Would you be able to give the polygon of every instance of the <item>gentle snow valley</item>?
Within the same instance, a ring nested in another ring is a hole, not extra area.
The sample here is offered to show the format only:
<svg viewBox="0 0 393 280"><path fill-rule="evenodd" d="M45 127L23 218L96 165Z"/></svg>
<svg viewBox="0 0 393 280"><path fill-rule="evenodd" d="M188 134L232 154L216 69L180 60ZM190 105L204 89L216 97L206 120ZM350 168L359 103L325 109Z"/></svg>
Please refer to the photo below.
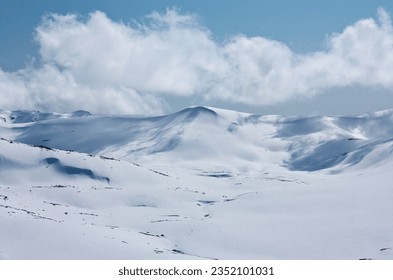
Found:
<svg viewBox="0 0 393 280"><path fill-rule="evenodd" d="M0 259L393 259L393 111L382 111L353 117L337 116L288 117L271 115L261 116L208 107L192 107L174 114L154 117L114 116L94 116L82 110L69 114L44 113L29 111L0 111Z"/></svg>

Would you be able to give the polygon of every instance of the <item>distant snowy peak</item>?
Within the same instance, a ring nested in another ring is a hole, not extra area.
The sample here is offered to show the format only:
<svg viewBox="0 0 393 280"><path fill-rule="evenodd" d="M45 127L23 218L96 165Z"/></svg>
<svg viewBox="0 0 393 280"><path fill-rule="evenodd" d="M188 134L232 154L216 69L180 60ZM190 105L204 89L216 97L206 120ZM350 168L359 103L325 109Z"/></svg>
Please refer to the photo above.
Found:
<svg viewBox="0 0 393 280"><path fill-rule="evenodd" d="M174 114L175 115L187 115L191 117L192 118L194 118L198 116L207 116L216 117L217 115L215 108L211 108L202 106L194 106L192 107L186 108Z"/></svg>
<svg viewBox="0 0 393 280"><path fill-rule="evenodd" d="M73 117L84 117L93 116L90 112L83 110L78 110L71 113L72 118Z"/></svg>
<svg viewBox="0 0 393 280"><path fill-rule="evenodd" d="M83 110L79 110L72 113L62 113L64 114L56 113L46 113L38 111L23 110L7 111L0 110L0 121L4 122L19 123L27 123L34 122L43 121L62 118L79 117L92 116L92 114L88 112Z"/></svg>

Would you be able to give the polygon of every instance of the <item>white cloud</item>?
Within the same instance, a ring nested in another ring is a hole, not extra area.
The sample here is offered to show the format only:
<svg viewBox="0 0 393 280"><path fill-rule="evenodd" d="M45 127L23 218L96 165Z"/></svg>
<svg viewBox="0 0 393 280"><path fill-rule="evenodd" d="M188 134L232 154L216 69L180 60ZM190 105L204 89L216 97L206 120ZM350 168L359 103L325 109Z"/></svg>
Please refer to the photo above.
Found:
<svg viewBox="0 0 393 280"><path fill-rule="evenodd" d="M62 112L70 112L79 109L85 109L93 112L110 113L142 113L153 112L160 113L165 106L161 100L149 95L141 95L131 88L121 87L95 87L95 85L81 84L76 82L73 75L67 70L61 71L53 65L49 64L45 64L40 69L28 68L15 73L7 73L0 70L0 107L4 109L25 109Z"/></svg>
<svg viewBox="0 0 393 280"><path fill-rule="evenodd" d="M194 16L169 10L165 14L153 13L148 18L148 24L127 24L113 21L101 12L91 13L85 20L73 15L48 15L37 28L35 38L40 48L40 67L29 66L17 72L7 72L0 70L0 107L9 109L22 108L61 111L69 111L83 108L94 112L121 113L158 113L165 109L165 96L200 96L206 98L255 105L273 104L302 96L312 96L331 88L349 86L365 86L393 88L393 77L390 73L393 68L393 28L388 14L382 8L378 13L378 19L363 19L344 29L342 33L331 35L324 51L306 54L297 54L283 43L260 37L235 36L223 44L213 40L209 30L199 25Z"/></svg>
<svg viewBox="0 0 393 280"><path fill-rule="evenodd" d="M40 45L40 52L43 60L66 68L72 73L76 81L82 84L86 84L115 87L120 85L132 88L139 92L169 93L179 95L192 95L201 85L204 73L214 71L224 62L219 59L219 48L210 37L208 32L199 28L192 16L182 16L171 10L164 15L154 13L150 17L153 21L151 26L141 26L136 28L112 21L101 12L92 13L87 22L80 22L74 15L62 16L55 15L46 19L42 25L37 28L37 40Z"/></svg>

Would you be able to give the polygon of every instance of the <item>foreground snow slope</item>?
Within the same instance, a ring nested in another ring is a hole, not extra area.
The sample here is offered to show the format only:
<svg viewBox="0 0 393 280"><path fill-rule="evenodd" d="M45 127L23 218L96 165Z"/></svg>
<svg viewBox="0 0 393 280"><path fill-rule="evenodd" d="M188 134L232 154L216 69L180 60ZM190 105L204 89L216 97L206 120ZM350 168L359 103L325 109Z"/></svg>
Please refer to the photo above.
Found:
<svg viewBox="0 0 393 280"><path fill-rule="evenodd" d="M82 110L71 114L47 114L25 111L0 111L0 184L0 259L181 259L186 258L251 259L393 259L392 189L393 112L387 111L354 117L315 116L311 117L258 116L214 108L192 107L171 115L139 118L128 116L94 116Z"/></svg>

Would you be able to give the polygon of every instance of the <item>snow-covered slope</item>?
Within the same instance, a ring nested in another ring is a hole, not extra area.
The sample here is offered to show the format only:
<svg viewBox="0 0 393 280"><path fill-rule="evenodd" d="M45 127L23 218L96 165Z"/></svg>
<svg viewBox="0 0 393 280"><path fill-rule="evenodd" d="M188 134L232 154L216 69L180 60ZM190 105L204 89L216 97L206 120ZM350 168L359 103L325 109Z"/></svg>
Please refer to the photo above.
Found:
<svg viewBox="0 0 393 280"><path fill-rule="evenodd" d="M210 161L214 159L219 164L228 160L262 164L266 163L282 165L291 170L313 171L335 167L340 164L340 169L357 164L367 155L382 145L388 149L393 138L393 111L386 111L355 117L328 117L324 116L304 117L259 116L213 108L192 107L171 115L156 117L139 118L123 116L94 117L87 112L68 114L47 114L24 111L2 113L2 118L9 121L3 123L1 131L4 138L32 145L97 154L128 160L137 160L143 158L158 158L167 160L184 161L199 159ZM389 157L389 152L380 159Z"/></svg>
<svg viewBox="0 0 393 280"><path fill-rule="evenodd" d="M206 258L231 259L357 259L364 258L393 259L393 212L391 179L393 142L393 111L384 111L355 117L321 116L304 117L260 116L208 107L192 107L170 115L153 117L115 116L94 116L83 110L66 115L24 111L0 111L0 259L61 259L65 258L100 259Z"/></svg>

